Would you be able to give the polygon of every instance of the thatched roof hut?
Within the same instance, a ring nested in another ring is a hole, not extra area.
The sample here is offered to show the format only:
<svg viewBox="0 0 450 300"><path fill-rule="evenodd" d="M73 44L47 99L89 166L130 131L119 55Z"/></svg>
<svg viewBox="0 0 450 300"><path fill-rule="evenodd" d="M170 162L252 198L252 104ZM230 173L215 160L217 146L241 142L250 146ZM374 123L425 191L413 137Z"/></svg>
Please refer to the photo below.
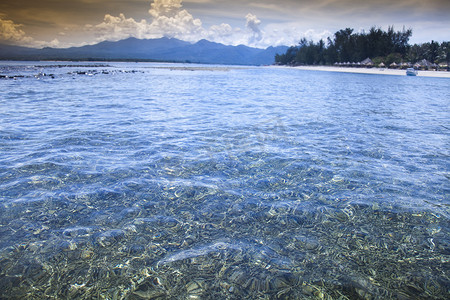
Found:
<svg viewBox="0 0 450 300"><path fill-rule="evenodd" d="M427 67L431 67L432 65L432 63L425 59L423 59L423 60L419 62L420 66Z"/></svg>
<svg viewBox="0 0 450 300"><path fill-rule="evenodd" d="M373 66L373 61L369 58L367 58L365 59L359 63L363 66L369 67Z"/></svg>
<svg viewBox="0 0 450 300"><path fill-rule="evenodd" d="M394 62L390 64L389 67L392 68L397 68L398 66L398 64Z"/></svg>
<svg viewBox="0 0 450 300"><path fill-rule="evenodd" d="M412 67L412 64L408 62L404 62L400 64L400 68L402 69L406 69Z"/></svg>
<svg viewBox="0 0 450 300"><path fill-rule="evenodd" d="M415 64L414 66L419 65L416 67L423 69L423 70L432 69L437 69L438 67L439 66L434 63L432 63L425 59L423 59L423 60Z"/></svg>

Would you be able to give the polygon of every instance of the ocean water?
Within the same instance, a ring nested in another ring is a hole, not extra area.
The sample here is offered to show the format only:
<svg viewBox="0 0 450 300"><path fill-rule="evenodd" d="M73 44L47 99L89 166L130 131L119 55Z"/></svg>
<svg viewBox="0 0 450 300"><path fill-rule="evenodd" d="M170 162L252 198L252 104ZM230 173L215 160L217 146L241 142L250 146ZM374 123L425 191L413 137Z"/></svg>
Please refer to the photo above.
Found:
<svg viewBox="0 0 450 300"><path fill-rule="evenodd" d="M2 62L0 66L0 299L448 299L450 295L450 200L450 83L448 79L303 71L290 68L214 66L146 63L108 63Z"/></svg>

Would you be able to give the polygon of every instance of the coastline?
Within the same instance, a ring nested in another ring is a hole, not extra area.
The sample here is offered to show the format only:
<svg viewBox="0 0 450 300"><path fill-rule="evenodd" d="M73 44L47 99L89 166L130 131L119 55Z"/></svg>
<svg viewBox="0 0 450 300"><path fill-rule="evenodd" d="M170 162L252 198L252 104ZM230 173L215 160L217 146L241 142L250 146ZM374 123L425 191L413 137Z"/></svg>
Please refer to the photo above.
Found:
<svg viewBox="0 0 450 300"><path fill-rule="evenodd" d="M384 69L376 68L353 68L345 67L323 66L297 66L288 68L293 68L301 70L322 71L333 72L352 73L365 74L388 75L406 76L406 70L401 70L382 68ZM444 71L418 71L417 77L431 77L446 78L450 78L450 72ZM285 67L283 66L276 66L279 67Z"/></svg>

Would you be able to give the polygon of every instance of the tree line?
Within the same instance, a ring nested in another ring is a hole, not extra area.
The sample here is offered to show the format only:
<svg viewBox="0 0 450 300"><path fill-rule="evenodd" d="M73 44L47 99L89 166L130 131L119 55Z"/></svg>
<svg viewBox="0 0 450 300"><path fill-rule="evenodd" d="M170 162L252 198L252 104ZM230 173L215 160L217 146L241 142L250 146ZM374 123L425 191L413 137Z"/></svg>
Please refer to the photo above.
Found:
<svg viewBox="0 0 450 300"><path fill-rule="evenodd" d="M445 63L448 67L450 58L450 41L440 43L433 41L429 43L417 44L412 45L408 44L409 40L412 35L412 29L404 29L401 31L395 31L393 25L386 31L376 27L372 27L368 32L355 33L353 28L342 29L336 32L333 39L328 38L326 42L323 39L316 43L311 40L301 39L298 45L290 47L284 54L277 54L275 57L276 64L285 65L331 65L337 63L356 62L360 62L367 58L371 58L376 66L382 62L387 66L394 62L397 63L406 62L415 63L425 59L433 64Z"/></svg>

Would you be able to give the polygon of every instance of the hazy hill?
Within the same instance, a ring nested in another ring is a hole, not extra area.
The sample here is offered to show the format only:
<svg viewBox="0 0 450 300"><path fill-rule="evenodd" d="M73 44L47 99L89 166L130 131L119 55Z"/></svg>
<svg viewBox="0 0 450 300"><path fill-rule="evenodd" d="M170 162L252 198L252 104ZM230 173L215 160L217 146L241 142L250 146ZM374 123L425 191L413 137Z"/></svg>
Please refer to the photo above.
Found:
<svg viewBox="0 0 450 300"><path fill-rule="evenodd" d="M147 60L202 63L215 64L260 65L273 64L275 55L284 53L288 48L284 46L276 47L270 47L266 49L253 48L241 45L239 46L229 46L204 40L202 40L194 44L176 39L163 38L142 40L134 38L129 38L124 40L113 42L104 41L98 44L80 47L74 47L66 49L54 48L49 48L37 49L22 47L4 45L0 45L0 59L19 60Z"/></svg>

